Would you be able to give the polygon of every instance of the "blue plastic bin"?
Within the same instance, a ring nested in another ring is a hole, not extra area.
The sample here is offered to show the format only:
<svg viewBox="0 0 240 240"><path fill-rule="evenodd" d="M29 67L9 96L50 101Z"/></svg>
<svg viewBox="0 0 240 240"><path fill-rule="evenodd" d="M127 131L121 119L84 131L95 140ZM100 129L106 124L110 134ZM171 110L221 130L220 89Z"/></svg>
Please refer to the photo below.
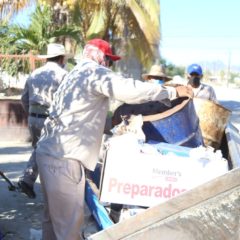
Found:
<svg viewBox="0 0 240 240"><path fill-rule="evenodd" d="M168 110L162 113L152 115L147 117L148 121L144 121L143 130L145 134L147 143L150 140L158 142L164 142L177 145L189 147L197 147L204 144L199 124L199 119L195 111L194 105L192 100L187 98L179 98L171 102L173 106Z"/></svg>
<svg viewBox="0 0 240 240"><path fill-rule="evenodd" d="M190 147L195 147L203 145L203 139L200 128L199 123L199 119L196 113L192 99L182 97L171 101L171 106L167 106L163 103L154 101L141 104L124 104L117 108L113 116L113 123L114 125L118 124L122 121L121 116L126 115L136 115L140 114L144 116L144 120L143 129L146 137L146 141L152 140L158 142L164 142L173 144L178 145Z"/></svg>

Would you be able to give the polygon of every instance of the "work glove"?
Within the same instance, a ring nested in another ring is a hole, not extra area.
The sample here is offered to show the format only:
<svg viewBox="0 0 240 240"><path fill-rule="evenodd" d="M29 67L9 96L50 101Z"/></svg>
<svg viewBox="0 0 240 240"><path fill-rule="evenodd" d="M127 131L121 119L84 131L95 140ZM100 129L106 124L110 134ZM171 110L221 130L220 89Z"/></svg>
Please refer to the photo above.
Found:
<svg viewBox="0 0 240 240"><path fill-rule="evenodd" d="M122 120L122 122L114 127L111 131L112 131L113 135L117 136L120 135L128 133L132 133L137 136L135 137L139 140L143 142L145 142L145 135L142 129L143 122L143 118L141 114L137 115L129 115L121 116Z"/></svg>

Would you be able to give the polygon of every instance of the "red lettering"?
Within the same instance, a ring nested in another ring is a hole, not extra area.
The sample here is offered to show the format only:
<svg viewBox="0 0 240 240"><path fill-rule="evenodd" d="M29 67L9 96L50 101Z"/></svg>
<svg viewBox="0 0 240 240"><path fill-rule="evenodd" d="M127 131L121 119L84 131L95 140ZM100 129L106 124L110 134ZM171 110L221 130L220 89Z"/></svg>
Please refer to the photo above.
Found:
<svg viewBox="0 0 240 240"><path fill-rule="evenodd" d="M155 196L156 197L162 197L162 188L160 187L156 187Z"/></svg>
<svg viewBox="0 0 240 240"><path fill-rule="evenodd" d="M187 190L185 189L174 188L171 183L169 185L165 187L150 185L141 185L128 183L120 182L115 178L110 178L109 182L108 191L109 192L114 192L114 191L120 194L129 194L132 199L133 199L137 196L145 196L161 198L169 198L174 197L183 192Z"/></svg>
<svg viewBox="0 0 240 240"><path fill-rule="evenodd" d="M113 188L116 187L117 183L117 180L113 178L111 178L109 182L109 185L108 192L112 192Z"/></svg>
<svg viewBox="0 0 240 240"><path fill-rule="evenodd" d="M180 190L175 188L174 190L173 188L172 195L173 197L179 194L180 192Z"/></svg>
<svg viewBox="0 0 240 240"><path fill-rule="evenodd" d="M163 193L163 197L168 198L172 197L171 196L171 190L172 186L170 183L169 186L165 188L164 189Z"/></svg>
<svg viewBox="0 0 240 240"><path fill-rule="evenodd" d="M123 183L118 183L117 192L120 193L121 191L121 186L122 188Z"/></svg>
<svg viewBox="0 0 240 240"><path fill-rule="evenodd" d="M164 179L167 181L172 182L176 182L177 180L177 178L175 177L171 177L169 176Z"/></svg>
<svg viewBox="0 0 240 240"><path fill-rule="evenodd" d="M126 185L125 183L123 187L123 191L125 194L129 194L131 189L131 188L130 184L126 183Z"/></svg>
<svg viewBox="0 0 240 240"><path fill-rule="evenodd" d="M148 196L151 196L152 194L152 190L154 190L154 186L149 186L149 189Z"/></svg>
<svg viewBox="0 0 240 240"><path fill-rule="evenodd" d="M147 196L148 192L148 186L144 185L141 186L140 195L143 196Z"/></svg>
<svg viewBox="0 0 240 240"><path fill-rule="evenodd" d="M139 185L135 184L132 185L131 198L134 198L136 194L137 196L139 193Z"/></svg>

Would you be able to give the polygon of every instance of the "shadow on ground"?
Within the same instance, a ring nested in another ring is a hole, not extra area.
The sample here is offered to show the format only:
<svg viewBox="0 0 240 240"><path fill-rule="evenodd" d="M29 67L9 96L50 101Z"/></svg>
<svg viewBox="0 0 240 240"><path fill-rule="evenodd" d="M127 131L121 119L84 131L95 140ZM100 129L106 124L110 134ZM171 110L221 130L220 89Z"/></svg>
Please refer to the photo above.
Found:
<svg viewBox="0 0 240 240"><path fill-rule="evenodd" d="M19 192L15 191L9 191L8 187L8 183L0 176L0 231L3 236L3 240L30 240L30 231L37 230L41 230L41 225L42 215L43 209L41 187L38 179L34 187L34 188L37 195L36 199L30 199L25 195ZM19 177L21 176L22 172L26 166L26 163L30 155L32 150L31 146L26 144L24 145L18 144L17 146L13 146L8 143L0 145L0 170L16 185Z"/></svg>
<svg viewBox="0 0 240 240"><path fill-rule="evenodd" d="M24 147L24 148L20 146L19 147L17 146L18 147L12 146L8 146L10 147L1 147L0 150L0 156L4 154L10 154L10 153L15 155L16 154L25 154L32 151L32 147L30 146Z"/></svg>

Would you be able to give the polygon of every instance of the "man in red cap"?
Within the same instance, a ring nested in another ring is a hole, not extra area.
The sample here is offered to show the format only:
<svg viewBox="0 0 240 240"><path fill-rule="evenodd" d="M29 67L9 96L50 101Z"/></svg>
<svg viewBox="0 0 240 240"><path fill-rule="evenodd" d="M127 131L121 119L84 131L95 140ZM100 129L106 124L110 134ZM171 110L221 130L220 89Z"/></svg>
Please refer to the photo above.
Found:
<svg viewBox="0 0 240 240"><path fill-rule="evenodd" d="M80 228L83 222L84 212L84 196L85 180L84 169L94 170L98 160L99 152L107 114L109 107L109 99L115 99L127 103L140 103L150 101L160 101L175 98L178 96L185 96L192 97L192 92L188 88L183 86L176 88L167 88L162 86L127 78L115 73L109 68L111 61L118 61L120 57L113 54L109 43L101 39L93 39L86 44L83 51L83 58L66 77L59 87L55 95L48 118L45 122L45 127L36 149L38 166L44 195L44 202L45 206L43 226L43 240L80 240Z"/></svg>

